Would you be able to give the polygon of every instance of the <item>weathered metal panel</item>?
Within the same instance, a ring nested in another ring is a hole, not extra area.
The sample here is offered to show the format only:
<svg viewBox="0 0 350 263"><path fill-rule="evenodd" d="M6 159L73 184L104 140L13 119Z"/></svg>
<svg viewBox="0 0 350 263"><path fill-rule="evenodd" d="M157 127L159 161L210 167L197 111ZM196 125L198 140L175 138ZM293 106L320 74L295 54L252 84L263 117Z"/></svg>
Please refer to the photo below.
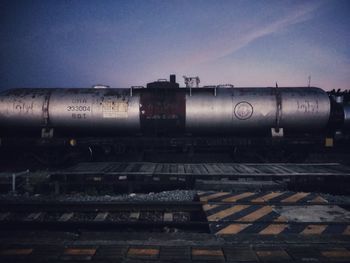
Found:
<svg viewBox="0 0 350 263"><path fill-rule="evenodd" d="M0 94L0 120L1 126L6 127L42 127L45 123L44 107L47 97L50 93L50 89L28 89L24 88L22 89L17 89L9 90L5 91Z"/></svg>
<svg viewBox="0 0 350 263"><path fill-rule="evenodd" d="M50 125L59 128L66 128L85 129L98 130L102 132L106 131L125 132L137 132L140 130L139 107L139 95L135 94L130 97L130 90L126 89L63 89L52 92L49 105Z"/></svg>
<svg viewBox="0 0 350 263"><path fill-rule="evenodd" d="M330 114L330 101L327 93L319 88L285 88L281 89L282 101L282 114L280 123L281 127L287 130L300 131L316 131L325 128L328 122Z"/></svg>
<svg viewBox="0 0 350 263"><path fill-rule="evenodd" d="M184 90L179 90L167 89L159 90L150 89L142 91L144 92L141 95L141 102L140 113L141 125L143 132L153 134L170 134L183 133L185 129L185 106L186 108L185 99L185 94Z"/></svg>

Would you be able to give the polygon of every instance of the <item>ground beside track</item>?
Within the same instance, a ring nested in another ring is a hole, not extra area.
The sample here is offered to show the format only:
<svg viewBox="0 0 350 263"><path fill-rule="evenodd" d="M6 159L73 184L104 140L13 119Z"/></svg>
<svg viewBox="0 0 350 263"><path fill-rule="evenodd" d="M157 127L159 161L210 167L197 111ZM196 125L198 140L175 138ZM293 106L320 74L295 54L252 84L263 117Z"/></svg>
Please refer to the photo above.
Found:
<svg viewBox="0 0 350 263"><path fill-rule="evenodd" d="M57 172L55 176L62 175L68 179L85 178L93 178L89 185L95 184L96 188L93 192L79 191L86 181L62 180L59 194L42 192L28 191L18 189L17 193L7 193L0 196L0 261L45 262L229 262L350 262L350 198L342 189L349 188L347 181L350 169L346 166L335 164L263 164L195 164L107 163L103 163L89 168L85 165ZM136 193L137 188L128 188L125 194L114 194L111 188L108 193L101 193L98 184L109 184L113 181L129 184L134 181L137 173L145 182L153 182L154 192ZM162 183L162 179L166 176L182 186L182 190L155 191ZM336 191L344 195L334 194L328 188L316 187L320 182L343 186ZM315 179L315 185L306 186L302 180L303 176ZM180 204L189 204L194 210L186 210ZM186 178L197 179L187 185ZM57 208L59 203L66 204L64 208ZM74 187L70 189L64 189L69 183ZM322 182L322 178L335 179ZM259 186L260 182L273 182L268 184L263 184ZM170 203L176 203L176 211Z"/></svg>
<svg viewBox="0 0 350 263"><path fill-rule="evenodd" d="M346 199L336 198L327 200L327 196L316 193L294 192L287 191L283 192L244 192L236 193L217 191L198 191L192 202L200 206L206 218L203 222L209 227L207 232L189 228L185 231L171 224L174 219L167 201L160 201L158 208L165 213L151 224L163 223L161 228L154 232L151 227L135 228L135 224L142 224L145 219L139 216L135 222L135 214L138 210L129 202L130 206L121 208L130 219L133 217L134 225L127 229L93 229L78 223L74 229L45 228L44 223L41 228L5 229L0 230L0 259L5 262L9 260L27 262L74 262L78 261L95 262L143 262L147 261L158 262L170 261L181 262L298 262L350 262L350 212L346 209L350 206ZM33 213L29 207L20 220L23 225L36 221L40 225L39 217L29 217ZM92 202L88 199L83 202L81 198L72 202L83 205L79 210L89 210L85 206ZM148 211L147 202L140 201L139 210ZM304 209L303 216L289 212L295 208ZM77 218L72 215L65 223L77 222ZM3 224L11 222L11 214L7 219L3 217ZM109 201L109 205L114 204L114 210L118 210L116 201ZM35 208L37 213L47 207L40 202L43 208ZM6 207L2 206L2 214L6 213ZM95 220L101 211L95 211ZM108 220L108 215L103 218L102 222ZM161 203L168 208L159 208ZM185 201L177 201L180 206ZM55 209L51 205L50 210Z"/></svg>

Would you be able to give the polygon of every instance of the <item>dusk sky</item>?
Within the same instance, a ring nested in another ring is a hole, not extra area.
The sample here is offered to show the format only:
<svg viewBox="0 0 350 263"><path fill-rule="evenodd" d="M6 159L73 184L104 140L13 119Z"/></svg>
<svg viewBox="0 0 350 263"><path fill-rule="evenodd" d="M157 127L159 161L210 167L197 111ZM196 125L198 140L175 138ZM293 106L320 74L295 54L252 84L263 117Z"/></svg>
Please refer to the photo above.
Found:
<svg viewBox="0 0 350 263"><path fill-rule="evenodd" d="M144 85L148 82L161 78L168 78L169 74L176 73L178 82L183 86L182 75L199 76L203 85L231 83L237 86L274 86L276 81L281 86L306 86L311 74L311 85L328 90L335 88L350 89L350 0L310 1L263 1L183 0L89 1L85 0L59 1L0 0L0 88L25 87L90 87L95 84L104 84L119 88L126 88L132 85Z"/></svg>

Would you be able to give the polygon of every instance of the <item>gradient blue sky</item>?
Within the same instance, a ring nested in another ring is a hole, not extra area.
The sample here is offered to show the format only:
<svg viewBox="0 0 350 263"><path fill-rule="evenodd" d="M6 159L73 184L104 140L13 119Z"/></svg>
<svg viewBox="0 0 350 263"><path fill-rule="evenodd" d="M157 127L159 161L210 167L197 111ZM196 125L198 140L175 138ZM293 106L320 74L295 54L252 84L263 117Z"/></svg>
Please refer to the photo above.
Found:
<svg viewBox="0 0 350 263"><path fill-rule="evenodd" d="M179 83L183 84L182 75L199 76L203 85L231 83L237 86L273 86L276 81L282 86L306 85L311 74L311 84L329 90L334 88L350 89L350 1L345 0L313 1L263 1L245 0L241 1L205 0L163 0L107 1L101 0L47 1L8 1L0 0L0 88L45 86L54 87L87 87L100 83L116 87L128 87L132 85L141 85L159 78L167 78L170 73L177 73Z"/></svg>

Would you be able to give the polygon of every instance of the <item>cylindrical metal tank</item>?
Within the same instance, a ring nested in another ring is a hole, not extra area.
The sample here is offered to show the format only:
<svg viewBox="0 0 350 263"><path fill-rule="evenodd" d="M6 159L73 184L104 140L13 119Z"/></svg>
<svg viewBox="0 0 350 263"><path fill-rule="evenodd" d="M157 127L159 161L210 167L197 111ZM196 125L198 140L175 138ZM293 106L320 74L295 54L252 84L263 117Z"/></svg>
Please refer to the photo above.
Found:
<svg viewBox="0 0 350 263"><path fill-rule="evenodd" d="M330 102L327 93L318 88L226 88L212 89L192 89L191 93L188 92L186 96L186 131L192 133L209 133L232 134L249 132L254 133L260 133L264 131L268 131L272 128L282 128L287 131L302 132L315 131L320 130L326 127L330 114Z"/></svg>
<svg viewBox="0 0 350 263"><path fill-rule="evenodd" d="M326 92L318 88L198 88L162 89L162 92L154 88L151 89L138 89L133 92L129 89L15 89L0 93L0 129L15 128L18 132L22 127L37 129L45 128L75 132L88 133L98 136L105 133L133 135L140 132L146 134L180 134L186 133L215 135L220 134L230 135L251 133L262 135L274 129L298 133L325 130L328 123L331 109L329 97Z"/></svg>

